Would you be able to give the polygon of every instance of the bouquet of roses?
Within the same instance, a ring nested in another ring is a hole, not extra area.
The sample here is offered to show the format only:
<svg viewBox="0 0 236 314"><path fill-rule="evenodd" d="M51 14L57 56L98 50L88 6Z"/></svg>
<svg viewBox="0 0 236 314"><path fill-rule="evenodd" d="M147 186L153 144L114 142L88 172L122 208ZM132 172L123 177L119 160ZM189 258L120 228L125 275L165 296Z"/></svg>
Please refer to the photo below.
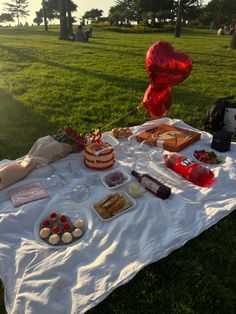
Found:
<svg viewBox="0 0 236 314"><path fill-rule="evenodd" d="M80 151L84 149L86 143L86 139L80 134L79 134L70 127L66 127L68 128L61 128L55 136L54 134L54 139L58 141L58 142L70 144L74 149L76 151Z"/></svg>

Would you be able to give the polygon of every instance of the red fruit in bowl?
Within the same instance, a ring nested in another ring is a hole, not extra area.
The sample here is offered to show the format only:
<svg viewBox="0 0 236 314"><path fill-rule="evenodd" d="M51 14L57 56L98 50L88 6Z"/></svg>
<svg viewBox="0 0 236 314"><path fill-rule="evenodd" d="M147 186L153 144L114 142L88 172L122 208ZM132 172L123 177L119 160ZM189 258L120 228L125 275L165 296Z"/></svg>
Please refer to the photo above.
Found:
<svg viewBox="0 0 236 314"><path fill-rule="evenodd" d="M59 234L61 231L61 227L59 225L55 225L52 229L52 233L57 234Z"/></svg>
<svg viewBox="0 0 236 314"><path fill-rule="evenodd" d="M59 219L59 220L61 223L65 223L69 220L68 219L66 215L61 215Z"/></svg>
<svg viewBox="0 0 236 314"><path fill-rule="evenodd" d="M51 224L50 220L46 219L42 221L41 224L42 227L47 227L47 228L51 226Z"/></svg>
<svg viewBox="0 0 236 314"><path fill-rule="evenodd" d="M64 223L63 228L64 231L70 231L72 227L71 224L67 223Z"/></svg>
<svg viewBox="0 0 236 314"><path fill-rule="evenodd" d="M51 221L52 220L53 221L57 220L57 214L54 212L52 212L49 217Z"/></svg>

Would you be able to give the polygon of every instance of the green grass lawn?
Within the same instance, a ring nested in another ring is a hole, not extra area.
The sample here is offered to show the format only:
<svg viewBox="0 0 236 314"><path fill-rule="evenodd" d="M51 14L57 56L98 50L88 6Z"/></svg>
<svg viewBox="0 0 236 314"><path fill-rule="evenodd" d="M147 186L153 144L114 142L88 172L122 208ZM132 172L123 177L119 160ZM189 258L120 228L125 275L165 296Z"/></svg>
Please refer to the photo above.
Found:
<svg viewBox="0 0 236 314"><path fill-rule="evenodd" d="M174 99L168 117L181 119L195 127L203 128L201 120L207 109L215 102L216 98L228 95L236 95L236 51L227 49L230 42L230 36L217 37L214 31L185 29L181 38L175 39L172 34L125 34L94 29L94 37L87 43L79 43L59 41L56 28L46 34L42 29L13 29L0 28L0 123L1 127L0 140L0 157L12 159L26 154L37 138L49 134L53 134L60 126L73 126L79 131L85 133L97 128L101 128L139 105L149 83L145 68L145 55L148 48L156 41L163 40L171 42L175 48L189 54L193 60L193 70L188 80L174 88ZM231 314L236 313L236 296L235 292L236 280L236 235L235 220L236 216L234 212L215 226L164 259L145 268L129 283L117 289L103 302L91 311L91 313L199 313L210 314L221 313ZM143 109L111 126L130 126L140 124L150 119ZM0 291L0 313L4 313L3 287Z"/></svg>

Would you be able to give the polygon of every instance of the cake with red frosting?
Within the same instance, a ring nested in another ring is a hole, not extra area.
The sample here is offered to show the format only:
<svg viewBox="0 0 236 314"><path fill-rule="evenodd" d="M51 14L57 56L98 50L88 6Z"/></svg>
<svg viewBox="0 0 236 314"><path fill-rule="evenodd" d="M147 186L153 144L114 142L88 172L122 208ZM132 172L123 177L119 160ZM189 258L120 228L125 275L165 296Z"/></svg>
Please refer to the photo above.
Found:
<svg viewBox="0 0 236 314"><path fill-rule="evenodd" d="M89 168L97 170L104 170L109 168L112 167L115 161L114 152L113 147L109 144L105 142L92 142L92 143L86 146L84 152L84 164Z"/></svg>

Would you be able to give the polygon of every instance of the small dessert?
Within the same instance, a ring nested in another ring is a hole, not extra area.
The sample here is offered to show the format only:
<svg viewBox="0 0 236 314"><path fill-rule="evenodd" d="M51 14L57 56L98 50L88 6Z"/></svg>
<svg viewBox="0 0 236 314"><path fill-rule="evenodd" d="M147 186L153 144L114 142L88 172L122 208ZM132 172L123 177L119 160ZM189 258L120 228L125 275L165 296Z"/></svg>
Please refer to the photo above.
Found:
<svg viewBox="0 0 236 314"><path fill-rule="evenodd" d="M57 215L54 211L53 213L51 213L49 217L51 221L56 221L57 219Z"/></svg>
<svg viewBox="0 0 236 314"><path fill-rule="evenodd" d="M61 215L59 219L60 223L64 223L63 224L67 222L68 220L67 216L65 215Z"/></svg>
<svg viewBox="0 0 236 314"><path fill-rule="evenodd" d="M118 137L118 131L119 133L118 128L115 128L111 131L112 133L115 137Z"/></svg>
<svg viewBox="0 0 236 314"><path fill-rule="evenodd" d="M50 236L48 240L49 243L53 245L55 245L59 243L60 239L60 238L57 234L54 234L50 235Z"/></svg>
<svg viewBox="0 0 236 314"><path fill-rule="evenodd" d="M63 231L71 231L72 227L73 226L69 223L64 223L63 226Z"/></svg>
<svg viewBox="0 0 236 314"><path fill-rule="evenodd" d="M51 233L51 230L48 228L43 228L41 229L39 234L42 239L44 239L48 237Z"/></svg>
<svg viewBox="0 0 236 314"><path fill-rule="evenodd" d="M56 225L51 229L52 233L56 234L60 234L62 230L61 226L60 225Z"/></svg>
<svg viewBox="0 0 236 314"><path fill-rule="evenodd" d="M120 138L124 138L126 133L125 130L126 129L120 128L118 130L118 137Z"/></svg>
<svg viewBox="0 0 236 314"><path fill-rule="evenodd" d="M41 224L42 227L46 227L47 228L51 226L51 221L47 219L44 219Z"/></svg>
<svg viewBox="0 0 236 314"><path fill-rule="evenodd" d="M127 138L132 135L132 133L130 129L131 128L126 127L124 128L114 128L111 132L113 135L114 136L119 139L126 138Z"/></svg>
<svg viewBox="0 0 236 314"><path fill-rule="evenodd" d="M92 142L92 143L85 147L84 154L84 164L89 168L96 170L104 170L109 168L113 166L115 159L113 147L109 144L105 142Z"/></svg>
<svg viewBox="0 0 236 314"><path fill-rule="evenodd" d="M71 233L67 232L65 232L64 234L63 232L61 239L63 243L67 244L71 242L72 241L72 237Z"/></svg>
<svg viewBox="0 0 236 314"><path fill-rule="evenodd" d="M84 226L84 222L83 219L77 219L73 224L75 228L82 228Z"/></svg>
<svg viewBox="0 0 236 314"><path fill-rule="evenodd" d="M78 238L82 236L83 234L83 230L79 228L76 228L72 233L73 237Z"/></svg>

